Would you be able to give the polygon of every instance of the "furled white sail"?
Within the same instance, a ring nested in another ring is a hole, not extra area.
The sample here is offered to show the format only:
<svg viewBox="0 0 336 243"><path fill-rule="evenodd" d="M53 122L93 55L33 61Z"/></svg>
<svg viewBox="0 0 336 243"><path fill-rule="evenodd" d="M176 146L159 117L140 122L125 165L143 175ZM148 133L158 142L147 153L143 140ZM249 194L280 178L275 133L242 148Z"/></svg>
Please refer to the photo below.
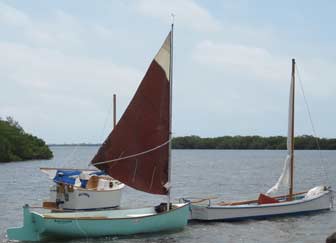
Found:
<svg viewBox="0 0 336 243"><path fill-rule="evenodd" d="M290 164L291 158L293 155L293 153L291 149L292 145L292 142L291 135L294 128L293 127L292 118L293 120L294 99L294 83L293 76L291 80L290 92L289 105L288 126L287 145L287 149L288 153L284 162L284 166L283 167L282 172L276 184L271 188L267 191L267 194L271 194L276 192L278 191L280 186L285 186L283 187L289 188L290 180L290 175L289 177L290 169Z"/></svg>

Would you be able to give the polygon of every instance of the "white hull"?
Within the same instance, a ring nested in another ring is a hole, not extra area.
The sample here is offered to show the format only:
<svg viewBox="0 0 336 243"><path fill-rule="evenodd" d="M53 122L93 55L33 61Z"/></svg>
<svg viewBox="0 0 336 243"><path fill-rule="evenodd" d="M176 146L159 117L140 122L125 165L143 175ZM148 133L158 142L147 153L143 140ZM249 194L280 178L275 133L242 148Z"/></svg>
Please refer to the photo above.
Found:
<svg viewBox="0 0 336 243"><path fill-rule="evenodd" d="M296 214L301 214L309 212L324 210L329 210L332 206L332 192L328 190L313 198L307 199L304 198L291 201L282 202L269 204L264 204L260 205L256 204L247 204L231 206L201 205L192 205L191 219L200 220L220 220L225 221L246 219L253 218L264 218L274 216Z"/></svg>
<svg viewBox="0 0 336 243"><path fill-rule="evenodd" d="M52 210L61 209L70 211L81 210L97 210L108 209L120 206L122 189L125 185L107 175L100 176L92 175L93 172L98 172L97 170L93 170L60 168L41 168L41 171L49 175L49 178L53 180L58 176L56 183L50 187L49 199L45 207ZM70 182L61 180L58 171L65 172L81 172L70 176L65 174L64 178L71 178L75 179L74 184L66 184ZM87 182L82 186L82 179Z"/></svg>
<svg viewBox="0 0 336 243"><path fill-rule="evenodd" d="M110 190L97 190L78 188L74 188L74 191L62 193L58 195L59 199L62 203L60 203L58 207L65 210L95 210L112 208L120 206L121 200L122 189L124 186L124 184L121 184L116 187ZM55 186L50 189L50 201L56 201L57 195L56 188Z"/></svg>

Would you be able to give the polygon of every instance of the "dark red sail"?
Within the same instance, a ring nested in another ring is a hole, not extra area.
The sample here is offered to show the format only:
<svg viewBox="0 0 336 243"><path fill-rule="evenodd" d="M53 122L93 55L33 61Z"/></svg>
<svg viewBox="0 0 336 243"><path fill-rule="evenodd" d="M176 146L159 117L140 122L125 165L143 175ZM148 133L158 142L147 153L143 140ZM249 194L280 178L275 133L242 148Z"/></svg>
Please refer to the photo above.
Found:
<svg viewBox="0 0 336 243"><path fill-rule="evenodd" d="M170 59L171 33L169 33L163 45L149 67L132 100L116 126L107 138L91 162L94 165L116 179L136 189L154 194L167 194L169 145L170 113L170 83L169 79Z"/></svg>

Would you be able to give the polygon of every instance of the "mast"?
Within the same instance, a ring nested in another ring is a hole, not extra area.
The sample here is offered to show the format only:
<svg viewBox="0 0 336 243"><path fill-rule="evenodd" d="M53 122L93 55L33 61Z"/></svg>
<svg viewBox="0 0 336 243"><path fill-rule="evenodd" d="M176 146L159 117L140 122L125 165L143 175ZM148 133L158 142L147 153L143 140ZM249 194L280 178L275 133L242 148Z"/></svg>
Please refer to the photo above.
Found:
<svg viewBox="0 0 336 243"><path fill-rule="evenodd" d="M116 125L116 94L113 94L113 129Z"/></svg>
<svg viewBox="0 0 336 243"><path fill-rule="evenodd" d="M290 141L291 145L290 152L290 177L289 196L289 200L292 200L294 188L294 122L295 108L294 103L295 105L295 59L292 59L292 70L291 79L292 79L290 99L291 103L290 105L291 109L291 122L290 126L291 128Z"/></svg>
<svg viewBox="0 0 336 243"><path fill-rule="evenodd" d="M169 141L168 160L168 187L169 185L167 196L168 196L167 211L171 210L170 209L171 193L171 158L172 140L171 142L172 136L172 101L173 81L173 35L174 23L172 23L171 26L171 32L170 39L171 37L170 44L170 58L169 73L170 93L169 91L170 96L169 107Z"/></svg>

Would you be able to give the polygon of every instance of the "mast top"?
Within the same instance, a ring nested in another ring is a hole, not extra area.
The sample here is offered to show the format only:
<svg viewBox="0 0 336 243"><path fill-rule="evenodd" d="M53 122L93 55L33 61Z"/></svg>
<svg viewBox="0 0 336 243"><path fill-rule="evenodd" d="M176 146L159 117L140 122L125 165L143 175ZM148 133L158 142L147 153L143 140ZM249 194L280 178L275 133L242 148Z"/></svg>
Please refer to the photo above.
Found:
<svg viewBox="0 0 336 243"><path fill-rule="evenodd" d="M173 13L171 13L171 25L172 29L173 29L175 17L175 14Z"/></svg>

